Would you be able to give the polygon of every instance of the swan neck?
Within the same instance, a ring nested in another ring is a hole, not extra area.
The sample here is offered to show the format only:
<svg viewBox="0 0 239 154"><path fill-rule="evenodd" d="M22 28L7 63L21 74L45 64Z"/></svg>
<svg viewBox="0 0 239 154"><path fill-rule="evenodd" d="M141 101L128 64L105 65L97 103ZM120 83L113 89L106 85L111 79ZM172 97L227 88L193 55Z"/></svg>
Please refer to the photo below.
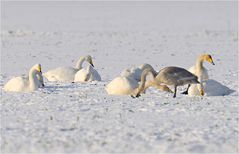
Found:
<svg viewBox="0 0 239 154"><path fill-rule="evenodd" d="M76 69L80 69L78 70L82 69L82 65L85 60L86 59L82 57L77 61L76 65Z"/></svg>
<svg viewBox="0 0 239 154"><path fill-rule="evenodd" d="M153 74L153 78L154 77L154 73L148 70L147 70L143 71L143 72L141 76L141 80L138 88L138 93L142 92L145 88L146 85L147 89L150 85L149 84L151 82L147 82L148 84L146 84L146 76L149 74L147 73L149 73Z"/></svg>
<svg viewBox="0 0 239 154"><path fill-rule="evenodd" d="M197 60L196 64L196 68L197 70L201 70L203 67L203 58L201 57L200 56Z"/></svg>
<svg viewBox="0 0 239 154"><path fill-rule="evenodd" d="M32 91L36 90L38 86L37 83L36 71L34 70L30 70L29 75L29 86L31 91Z"/></svg>

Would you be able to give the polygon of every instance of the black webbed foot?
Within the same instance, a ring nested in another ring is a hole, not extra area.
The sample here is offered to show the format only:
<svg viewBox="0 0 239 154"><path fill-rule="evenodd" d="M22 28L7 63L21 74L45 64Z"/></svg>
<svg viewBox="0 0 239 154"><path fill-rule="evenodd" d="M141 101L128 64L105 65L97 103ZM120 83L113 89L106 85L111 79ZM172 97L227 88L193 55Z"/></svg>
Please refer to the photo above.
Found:
<svg viewBox="0 0 239 154"><path fill-rule="evenodd" d="M137 98L141 96L139 93L135 96Z"/></svg>
<svg viewBox="0 0 239 154"><path fill-rule="evenodd" d="M187 89L186 91L185 91L180 94L183 94L187 95L188 93Z"/></svg>

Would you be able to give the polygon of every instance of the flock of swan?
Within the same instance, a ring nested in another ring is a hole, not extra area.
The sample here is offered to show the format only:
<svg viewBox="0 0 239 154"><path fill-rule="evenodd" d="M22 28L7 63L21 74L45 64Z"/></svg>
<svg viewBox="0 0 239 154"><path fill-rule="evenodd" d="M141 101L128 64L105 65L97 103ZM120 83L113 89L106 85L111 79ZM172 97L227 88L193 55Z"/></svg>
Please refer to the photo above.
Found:
<svg viewBox="0 0 239 154"><path fill-rule="evenodd" d="M129 69L124 70L120 75L107 84L105 88L108 94L113 95L129 95L133 97L138 97L148 89L146 88L153 87L166 92L173 93L173 97L176 97L177 89L178 86L188 85L187 90L182 94L187 94L190 96L205 96L205 88L207 81L209 78L207 70L203 65L203 62L206 61L214 65L215 65L212 58L210 54L203 54L196 59L196 64L187 70L183 68L177 67L166 67L157 72L154 69L150 64L143 64L138 67L134 67ZM44 83L43 78L44 77L49 81L72 82L82 82L101 81L101 77L97 71L94 67L91 55L86 55L88 56L81 57L77 62L75 67L59 67L48 71L44 73L42 73L40 64L36 64L31 68L27 77L15 77L10 80L5 84L3 89L6 91L25 92L31 92L36 90L39 88L44 87ZM86 61L88 64L84 69L83 64ZM168 86L173 86L174 90L172 91Z"/></svg>

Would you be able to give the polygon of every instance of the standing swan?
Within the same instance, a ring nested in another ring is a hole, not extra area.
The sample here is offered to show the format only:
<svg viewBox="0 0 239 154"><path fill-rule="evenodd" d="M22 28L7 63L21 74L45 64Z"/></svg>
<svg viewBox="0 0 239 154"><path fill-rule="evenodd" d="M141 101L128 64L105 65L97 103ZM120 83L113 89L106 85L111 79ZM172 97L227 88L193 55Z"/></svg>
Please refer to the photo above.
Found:
<svg viewBox="0 0 239 154"><path fill-rule="evenodd" d="M56 81L69 82L73 82L74 80L75 75L81 68L82 70L82 65L85 60L91 64L93 66L94 66L92 61L92 57L89 55L88 55L84 57L80 57L80 58L77 62L75 68L71 67L59 67L55 69L49 71L43 74L43 76L47 78L50 81Z"/></svg>
<svg viewBox="0 0 239 154"><path fill-rule="evenodd" d="M154 80L154 83L156 83L159 85L163 83L164 84L169 85L173 85L174 87L174 94L173 96L175 99L177 91L177 86L182 86L186 84L194 84L199 83L196 76L184 69L179 67L166 67L159 71L159 72L156 76ZM139 96L141 92L144 88L144 84L142 84L139 88L139 90L136 96L137 97Z"/></svg>
<svg viewBox="0 0 239 154"><path fill-rule="evenodd" d="M7 91L24 92L31 92L37 90L39 86L39 81L37 77L37 75L40 71L41 73L41 66L40 64L36 64L30 69L29 73L29 77L27 78L21 77L17 77L13 78L7 82L4 86L4 90Z"/></svg>
<svg viewBox="0 0 239 154"><path fill-rule="evenodd" d="M161 90L169 92L172 92L168 87L164 85L154 84L154 82L148 81L146 81L146 77L149 73L154 79L154 73L153 75L152 71L147 69L141 76L141 80L140 84L134 79L132 77L128 76L121 76L117 77L113 80L106 86L106 90L108 94L113 95L129 95L134 96L138 93L139 94L143 92L145 88L142 87L144 87L148 88L149 86L153 86ZM139 92L139 88L140 86L141 90Z"/></svg>
<svg viewBox="0 0 239 154"><path fill-rule="evenodd" d="M74 78L74 82L86 82L97 81L101 81L101 77L97 71L92 67L94 66L88 65L87 68L84 69L84 68L80 70L76 73Z"/></svg>
<svg viewBox="0 0 239 154"><path fill-rule="evenodd" d="M190 96L201 94L199 95L204 96L205 92L205 83L209 78L207 69L203 66L203 62L206 61L215 65L211 56L212 55L207 54L203 54L197 58L196 63L195 65L189 68L189 71L194 74L198 77L198 81L201 83L193 86L190 86L190 83L187 89L184 93L184 94L188 94L190 91Z"/></svg>

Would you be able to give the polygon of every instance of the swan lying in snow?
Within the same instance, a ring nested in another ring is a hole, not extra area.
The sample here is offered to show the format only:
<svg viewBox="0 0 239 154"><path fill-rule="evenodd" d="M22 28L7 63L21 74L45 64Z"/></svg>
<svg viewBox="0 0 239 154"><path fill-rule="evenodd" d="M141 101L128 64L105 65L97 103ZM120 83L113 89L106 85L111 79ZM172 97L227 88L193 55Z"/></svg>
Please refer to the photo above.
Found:
<svg viewBox="0 0 239 154"><path fill-rule="evenodd" d="M154 75L152 71L152 70L147 69L143 74L142 72L140 84L133 78L129 76L121 76L117 77L110 82L106 87L106 90L108 94L113 95L128 95L135 96L137 93L138 95L143 92L145 91L143 90L149 87L149 86L153 86L161 90L169 92L172 92L168 87L164 85L160 85L149 80L146 80L146 76L150 74L154 79ZM139 87L141 87L140 93L139 91Z"/></svg>
<svg viewBox="0 0 239 154"><path fill-rule="evenodd" d="M101 81L101 77L97 71L90 65L88 65L87 68L84 68L80 70L76 73L74 78L74 82L84 82L97 81Z"/></svg>
<svg viewBox="0 0 239 154"><path fill-rule="evenodd" d="M228 95L233 92L235 91L233 90L232 90L225 86L215 80L210 79L206 81L203 84L205 92L205 95L208 96L221 96ZM192 84L188 90L188 95L191 96L200 96L200 93L198 88L197 85L194 84L193 86Z"/></svg>
<svg viewBox="0 0 239 154"><path fill-rule="evenodd" d="M7 91L24 92L31 92L37 90L39 86L39 81L37 77L37 74L41 73L41 66L40 64L36 64L31 68L29 72L29 76L28 78L24 77L17 77L13 78L7 82L4 86L4 90Z"/></svg>
<svg viewBox="0 0 239 154"><path fill-rule="evenodd" d="M194 84L193 88L194 88L198 87L197 88L199 91L201 96L203 96L205 92L203 91L205 91L203 83L207 81L209 78L207 69L203 66L203 62L206 61L207 61L213 64L214 65L215 65L211 56L212 55L204 54L200 56L199 56L196 61L196 64L193 66L189 68L189 71L194 74L198 77L198 81L201 83L199 85L198 83L196 87ZM186 94L187 94L190 87L190 86L189 84L187 91L183 93ZM193 90L191 88L191 91L195 91L197 89ZM196 93L195 95L197 95ZM192 93L191 94L192 96Z"/></svg>
<svg viewBox="0 0 239 154"><path fill-rule="evenodd" d="M121 76L129 76L133 78L138 82L140 82L141 78L141 75L143 71L147 69L151 70L151 71L155 76L157 73L150 64L145 63L141 65L140 66L135 68L135 67L130 68L132 69L127 69L123 71L122 70Z"/></svg>
<svg viewBox="0 0 239 154"><path fill-rule="evenodd" d="M93 66L94 66L92 61L92 57L88 55L84 57L79 57L81 58L77 61L76 66L75 68L71 67L59 67L55 69L49 71L43 74L43 76L47 78L50 81L56 81L69 82L73 82L74 80L75 75L78 71L82 69L82 65L84 61L86 61L92 65Z"/></svg>
<svg viewBox="0 0 239 154"><path fill-rule="evenodd" d="M174 87L174 93L173 97L176 97L177 87L178 86L182 86L186 84L195 84L199 83L198 80L197 76L196 76L188 71L182 68L178 67L166 67L159 71L159 72L155 77L153 83L155 84L162 85L160 84L173 85ZM139 91L136 96L137 97L139 96L140 92L144 90L144 88L145 90L144 83L139 87ZM145 74L145 72L141 73L144 74ZM149 70L145 70L146 72Z"/></svg>

